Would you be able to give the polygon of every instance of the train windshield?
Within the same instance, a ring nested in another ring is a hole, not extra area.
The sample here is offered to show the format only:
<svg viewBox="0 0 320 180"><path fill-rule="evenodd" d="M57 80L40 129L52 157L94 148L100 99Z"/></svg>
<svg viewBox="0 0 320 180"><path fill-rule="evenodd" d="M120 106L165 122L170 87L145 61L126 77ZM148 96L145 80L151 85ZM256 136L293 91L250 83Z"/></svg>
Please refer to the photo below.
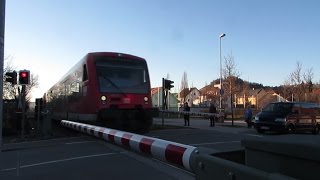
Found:
<svg viewBox="0 0 320 180"><path fill-rule="evenodd" d="M107 93L136 93L140 94L144 93L148 93L149 87L149 81L147 72L147 67L145 63L137 62L133 61L129 63L121 63L121 61L112 61L108 62L104 61L105 62L97 62L96 64L98 81L99 81L100 92Z"/></svg>

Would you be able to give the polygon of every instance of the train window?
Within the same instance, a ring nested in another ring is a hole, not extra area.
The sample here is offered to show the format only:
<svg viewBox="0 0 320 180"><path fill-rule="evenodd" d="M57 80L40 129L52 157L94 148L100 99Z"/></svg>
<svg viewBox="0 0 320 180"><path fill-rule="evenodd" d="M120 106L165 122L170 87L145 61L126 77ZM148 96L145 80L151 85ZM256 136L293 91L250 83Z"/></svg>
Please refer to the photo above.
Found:
<svg viewBox="0 0 320 180"><path fill-rule="evenodd" d="M80 84L77 82L73 82L70 86L71 91L70 89L71 93L79 93L80 91Z"/></svg>
<svg viewBox="0 0 320 180"><path fill-rule="evenodd" d="M87 68L85 63L83 66L83 76L82 81L86 81L88 79L87 72Z"/></svg>
<svg viewBox="0 0 320 180"><path fill-rule="evenodd" d="M130 65L118 63L111 62L107 62L101 63L101 62L96 64L97 68L97 74L101 92L124 93L128 92L137 93L148 93L148 77L146 68L146 65L137 64L131 63Z"/></svg>

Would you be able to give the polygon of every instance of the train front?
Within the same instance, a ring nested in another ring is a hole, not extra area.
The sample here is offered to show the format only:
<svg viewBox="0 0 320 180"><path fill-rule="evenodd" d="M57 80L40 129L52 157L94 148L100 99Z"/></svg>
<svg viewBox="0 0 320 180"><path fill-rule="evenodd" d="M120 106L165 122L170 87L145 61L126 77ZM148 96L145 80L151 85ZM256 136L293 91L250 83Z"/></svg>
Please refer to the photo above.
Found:
<svg viewBox="0 0 320 180"><path fill-rule="evenodd" d="M112 128L141 133L148 132L152 126L153 116L157 114L157 109L153 108L152 107L150 88L150 83L147 65L146 61L144 59L129 55L120 54L116 57L100 56L95 58L97 80L98 82L98 89L100 96L99 110L97 118L98 118L98 123L104 126Z"/></svg>

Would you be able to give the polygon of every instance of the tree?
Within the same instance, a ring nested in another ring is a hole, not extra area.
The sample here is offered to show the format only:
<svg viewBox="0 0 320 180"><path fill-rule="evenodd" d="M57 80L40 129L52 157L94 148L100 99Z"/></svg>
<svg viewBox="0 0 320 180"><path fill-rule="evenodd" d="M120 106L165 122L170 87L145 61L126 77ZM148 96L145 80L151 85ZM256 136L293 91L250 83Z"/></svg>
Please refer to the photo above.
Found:
<svg viewBox="0 0 320 180"><path fill-rule="evenodd" d="M224 89L229 93L231 101L231 107L233 103L232 100L232 95L233 93L238 91L239 89L237 86L236 82L239 78L240 74L237 68L237 66L235 62L235 59L232 53L232 52L226 57L224 57L225 63L224 61L224 66L223 73L225 81L223 84Z"/></svg>
<svg viewBox="0 0 320 180"><path fill-rule="evenodd" d="M302 101L303 99L304 90L302 78L302 66L301 62L297 61L295 70L290 74L291 83L293 86L294 96L297 100L298 101Z"/></svg>
<svg viewBox="0 0 320 180"><path fill-rule="evenodd" d="M187 72L184 71L181 82L180 91L181 92L183 93L183 102L185 102L185 98L187 94L186 95L186 90L184 89L188 88L188 83Z"/></svg>
<svg viewBox="0 0 320 180"><path fill-rule="evenodd" d="M312 68L308 68L304 73L302 70L302 66L301 62L297 61L296 66L294 70L289 76L287 80L285 80L283 87L285 89L283 89L286 99L288 99L287 97L291 95L291 100L294 101L314 101L315 99L312 94L313 82L312 83L314 74ZM290 95L287 94L289 93Z"/></svg>
<svg viewBox="0 0 320 180"><path fill-rule="evenodd" d="M233 124L233 93L236 92L236 82L240 74L236 66L235 60L233 55L232 52L226 57L224 57L225 61L224 76L226 80L227 86L230 88L223 88L225 89L229 89L230 103L231 110L232 116L232 126Z"/></svg>
<svg viewBox="0 0 320 180"><path fill-rule="evenodd" d="M14 59L10 56L4 58L4 65L3 74L4 72L3 79L3 99L16 99L18 94L16 86L14 86L10 83L5 82L6 77L5 76L6 73L8 72L12 72L17 68L13 66L12 59Z"/></svg>
<svg viewBox="0 0 320 180"><path fill-rule="evenodd" d="M313 76L314 78L313 68L309 68L304 72L303 77L303 78L306 83L304 88L305 96L306 94L305 100L308 101L312 100L311 95L313 87Z"/></svg>
<svg viewBox="0 0 320 180"><path fill-rule="evenodd" d="M294 101L292 100L293 98L293 94L294 90L293 87L295 87L291 85L291 81L290 78L291 80L290 75L283 83L283 85L281 87L280 92L285 99L289 101Z"/></svg>

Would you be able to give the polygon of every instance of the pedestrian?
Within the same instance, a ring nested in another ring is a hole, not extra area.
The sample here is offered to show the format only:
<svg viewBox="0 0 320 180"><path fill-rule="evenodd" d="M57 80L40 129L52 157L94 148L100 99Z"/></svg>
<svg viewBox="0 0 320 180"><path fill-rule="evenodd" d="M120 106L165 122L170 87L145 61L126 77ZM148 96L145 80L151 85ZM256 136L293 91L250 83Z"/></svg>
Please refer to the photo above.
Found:
<svg viewBox="0 0 320 180"><path fill-rule="evenodd" d="M212 103L210 103L209 112L210 113L216 113L216 108L214 104ZM210 116L210 127L214 127L215 126L215 122L216 116Z"/></svg>
<svg viewBox="0 0 320 180"><path fill-rule="evenodd" d="M252 110L250 106L247 106L247 108L245 112L245 120L247 124L247 127L250 128L252 127Z"/></svg>
<svg viewBox="0 0 320 180"><path fill-rule="evenodd" d="M189 126L189 114L185 114L184 117L184 124L185 122L184 126ZM190 108L187 102L185 102L184 105L184 112L190 112Z"/></svg>

